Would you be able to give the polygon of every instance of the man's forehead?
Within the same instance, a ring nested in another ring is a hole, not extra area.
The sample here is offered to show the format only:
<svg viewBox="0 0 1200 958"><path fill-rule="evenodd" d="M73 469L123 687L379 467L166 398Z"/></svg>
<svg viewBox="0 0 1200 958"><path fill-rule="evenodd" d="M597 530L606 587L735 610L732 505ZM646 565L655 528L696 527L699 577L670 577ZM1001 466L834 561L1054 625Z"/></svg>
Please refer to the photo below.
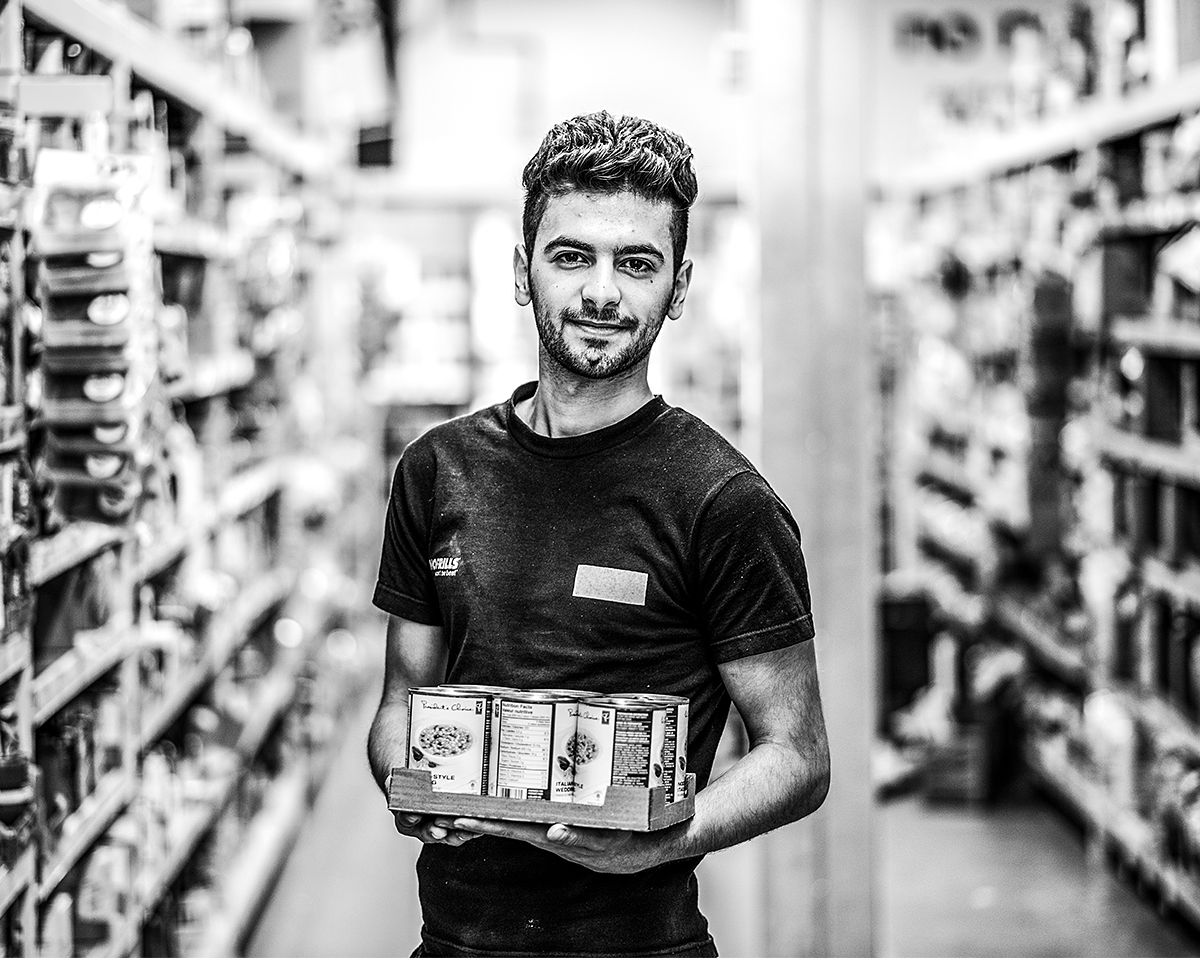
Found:
<svg viewBox="0 0 1200 958"><path fill-rule="evenodd" d="M606 192L571 191L550 196L539 229L539 242L548 242L560 234L568 234L579 229L619 233L635 233L644 238L669 243L671 222L674 212L669 202L653 200L632 191Z"/></svg>

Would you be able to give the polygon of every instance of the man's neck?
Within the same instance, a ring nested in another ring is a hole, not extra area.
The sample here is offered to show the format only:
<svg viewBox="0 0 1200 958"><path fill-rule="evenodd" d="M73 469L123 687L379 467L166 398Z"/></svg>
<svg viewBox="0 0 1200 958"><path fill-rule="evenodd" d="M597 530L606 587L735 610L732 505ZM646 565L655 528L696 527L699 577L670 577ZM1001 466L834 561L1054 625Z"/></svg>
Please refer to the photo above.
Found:
<svg viewBox="0 0 1200 958"><path fill-rule="evenodd" d="M580 377L549 374L543 363L540 370L537 388L531 397L517 404L516 414L536 433L553 439L587 434L617 423L634 413L654 397L647 383L645 364L611 379L591 380Z"/></svg>

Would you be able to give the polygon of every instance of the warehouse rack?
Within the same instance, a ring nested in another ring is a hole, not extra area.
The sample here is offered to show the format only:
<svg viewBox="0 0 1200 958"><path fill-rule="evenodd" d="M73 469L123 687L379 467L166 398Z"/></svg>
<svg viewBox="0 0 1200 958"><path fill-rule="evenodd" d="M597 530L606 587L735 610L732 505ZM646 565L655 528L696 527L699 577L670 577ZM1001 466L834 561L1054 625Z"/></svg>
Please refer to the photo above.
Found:
<svg viewBox="0 0 1200 958"><path fill-rule="evenodd" d="M27 303L35 262L26 263L25 174L1 189L9 217L12 301L4 347L12 383L0 402L0 457L17 471L0 477L0 500L12 497L0 528L0 577L6 584L0 627L0 715L11 716L16 745L4 759L28 759L28 776L14 787L0 780L0 953L34 955L233 954L239 949L292 844L329 762L343 710L361 694L363 648L353 641L352 584L308 557L335 553L354 528L313 532L313 507L293 501L313 458L292 421L285 384L306 342L289 316L304 314L321 284L322 253L339 239L323 222L306 229L305 209L348 183L338 149L267 106L264 98L232 82L227 66L197 54L195 46L124 8L101 0L12 0L0 14L0 124L41 133L32 143L79 149L96 102L106 105L115 150L139 150L136 127L163 138L177 202L153 226L153 245L168 293L174 272L190 336L183 367L164 374L151 401L194 436L201 496L165 504L129 521L104 522L48 513L27 473L37 454L42 420L27 392L38 363L38 349L26 350ZM245 271L257 248L276 241L296 244L297 279L282 291L255 289ZM279 212L256 236L236 235L231 211L240 197L265 195ZM100 620L70 629L68 646L45 647L81 582L94 587L78 604L85 618L94 605ZM29 58L57 38L73 61L56 72L28 74ZM184 601L178 596L198 583L208 589ZM69 792L78 802L57 804Z"/></svg>
<svg viewBox="0 0 1200 958"><path fill-rule="evenodd" d="M874 298L893 343L892 442L897 464L888 479L891 565L883 584L885 598L922 597L932 612L933 629L954 639L958 660L951 740L987 718L987 703L974 700L974 676L1006 670L1020 697L1021 752L1028 771L1169 906L1200 928L1200 432L1200 291L1180 264L1200 222L1200 183L1192 137L1200 110L1200 72L1193 66L1174 77L985 139L952 157L876 185L875 213L884 252L905 268L881 270Z"/></svg>

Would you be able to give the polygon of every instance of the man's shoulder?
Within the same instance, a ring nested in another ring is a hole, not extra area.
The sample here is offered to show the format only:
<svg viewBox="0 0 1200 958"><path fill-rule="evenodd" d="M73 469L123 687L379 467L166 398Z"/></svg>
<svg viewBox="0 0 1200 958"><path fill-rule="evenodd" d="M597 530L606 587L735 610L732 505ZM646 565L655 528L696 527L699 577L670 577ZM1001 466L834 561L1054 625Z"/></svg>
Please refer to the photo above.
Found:
<svg viewBox="0 0 1200 958"><path fill-rule="evenodd" d="M405 450L405 455L420 456L436 455L441 452L471 447L505 434L506 403L500 403L442 421L428 428L409 443Z"/></svg>
<svg viewBox="0 0 1200 958"><path fill-rule="evenodd" d="M682 407L671 406L659 421L665 439L674 447L692 451L697 459L702 455L708 458L716 468L734 467L745 470L756 471L749 459L728 439L715 428Z"/></svg>
<svg viewBox="0 0 1200 958"><path fill-rule="evenodd" d="M678 466L673 474L680 483L705 496L738 475L749 474L759 478L759 472L750 460L717 430L695 415L680 407L671 407L659 420L660 447L668 459Z"/></svg>

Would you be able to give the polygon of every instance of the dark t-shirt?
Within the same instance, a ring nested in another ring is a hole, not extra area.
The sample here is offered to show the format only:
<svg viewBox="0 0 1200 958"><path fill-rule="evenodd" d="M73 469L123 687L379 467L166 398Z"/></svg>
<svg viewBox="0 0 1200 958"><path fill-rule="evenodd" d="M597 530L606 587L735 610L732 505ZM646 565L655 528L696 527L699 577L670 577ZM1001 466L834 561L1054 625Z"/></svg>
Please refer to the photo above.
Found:
<svg viewBox="0 0 1200 958"><path fill-rule="evenodd" d="M785 506L746 459L702 421L656 397L620 423L588 434L551 440L532 431L516 414L513 405L533 393L528 383L510 401L432 428L406 448L394 477L374 604L412 622L443 625L449 646L447 682L683 695L692 703L687 756L699 789L707 783L730 703L717 664L808 640L813 634L808 585L798 529ZM601 875L524 843L482 836L460 847L425 845L417 865L426 940L474 949L480 953L621 954L668 951L708 940L693 873L699 859L677 861L633 875Z"/></svg>

